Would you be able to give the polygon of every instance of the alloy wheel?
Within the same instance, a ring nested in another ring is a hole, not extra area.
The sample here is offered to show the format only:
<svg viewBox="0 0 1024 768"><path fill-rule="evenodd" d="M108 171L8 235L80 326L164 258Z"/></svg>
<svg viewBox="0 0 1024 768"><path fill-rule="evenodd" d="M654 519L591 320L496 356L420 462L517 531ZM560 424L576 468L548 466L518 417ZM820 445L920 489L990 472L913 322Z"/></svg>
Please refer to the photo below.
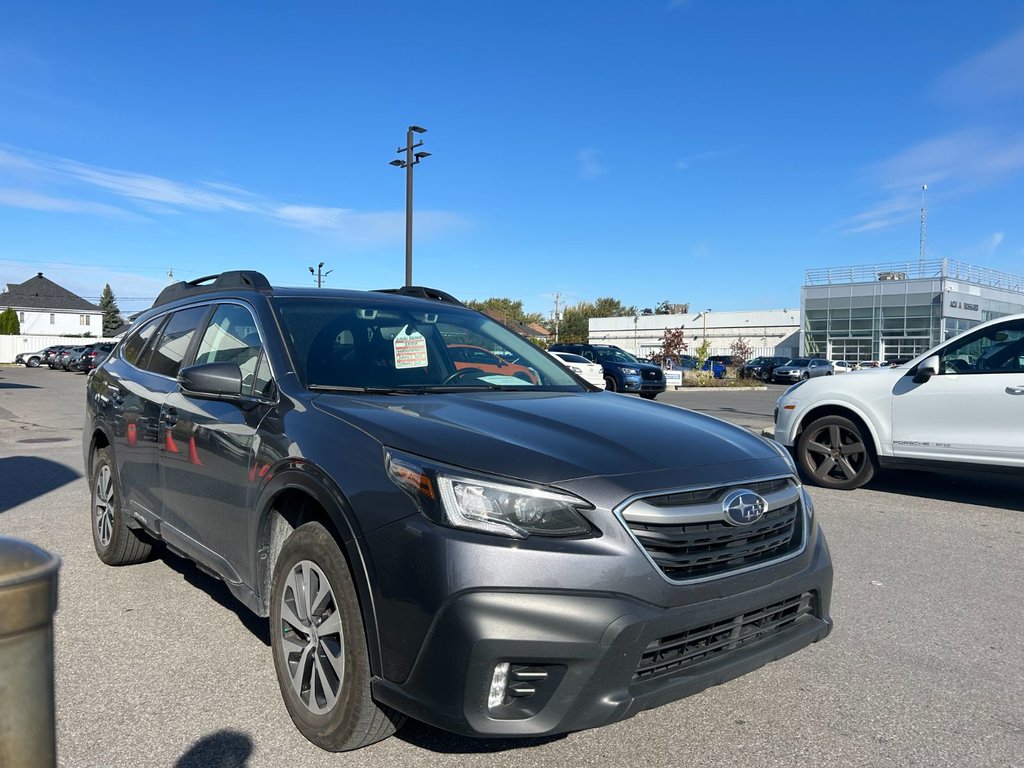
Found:
<svg viewBox="0 0 1024 768"><path fill-rule="evenodd" d="M860 435L856 432L835 423L820 428L807 442L805 448L811 463L813 474L821 481L825 483L836 480L847 482L852 481L863 472L867 458L867 449Z"/></svg>
<svg viewBox="0 0 1024 768"><path fill-rule="evenodd" d="M314 562L303 560L294 565L287 577L281 597L281 622L278 628L291 686L296 696L310 712L321 716L331 710L337 702L345 678L345 647L341 617L336 596L324 572Z"/></svg>
<svg viewBox="0 0 1024 768"><path fill-rule="evenodd" d="M114 486L109 465L104 464L97 474L94 492L94 525L99 543L104 548L110 545L113 535Z"/></svg>

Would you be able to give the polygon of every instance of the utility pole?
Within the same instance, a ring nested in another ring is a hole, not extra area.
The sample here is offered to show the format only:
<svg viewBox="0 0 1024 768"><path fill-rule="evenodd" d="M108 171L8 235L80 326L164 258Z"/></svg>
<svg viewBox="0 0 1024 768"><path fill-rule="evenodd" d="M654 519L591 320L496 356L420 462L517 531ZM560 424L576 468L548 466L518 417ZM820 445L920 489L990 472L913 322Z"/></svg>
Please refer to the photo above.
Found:
<svg viewBox="0 0 1024 768"><path fill-rule="evenodd" d="M330 274L333 270L329 270L325 272L321 272L325 262L320 262L315 271L311 265L308 269L310 273L316 277L317 287L321 289L323 278Z"/></svg>
<svg viewBox="0 0 1024 768"><path fill-rule="evenodd" d="M423 145L423 140L413 143L414 133L420 134L425 133L426 129L412 124L407 130L407 139L406 146L397 148L397 154L405 153L405 160L393 160L389 164L406 170L406 217L405 270L405 285L410 286L412 281L413 181L413 167L432 153L422 151L414 153L415 149Z"/></svg>
<svg viewBox="0 0 1024 768"><path fill-rule="evenodd" d="M560 294L556 292L554 296L554 308L553 317L555 325L555 343L559 342L560 307Z"/></svg>

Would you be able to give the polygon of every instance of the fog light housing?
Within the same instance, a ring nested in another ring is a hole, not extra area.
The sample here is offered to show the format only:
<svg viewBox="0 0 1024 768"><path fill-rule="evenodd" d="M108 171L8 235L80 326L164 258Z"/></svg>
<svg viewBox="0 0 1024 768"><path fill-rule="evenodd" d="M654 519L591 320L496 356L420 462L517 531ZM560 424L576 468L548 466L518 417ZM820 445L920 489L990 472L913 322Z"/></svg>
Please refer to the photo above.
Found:
<svg viewBox="0 0 1024 768"><path fill-rule="evenodd" d="M508 674L510 666L508 662L496 664L493 672L488 697L488 709L492 710L503 705L506 697L506 692L508 680Z"/></svg>

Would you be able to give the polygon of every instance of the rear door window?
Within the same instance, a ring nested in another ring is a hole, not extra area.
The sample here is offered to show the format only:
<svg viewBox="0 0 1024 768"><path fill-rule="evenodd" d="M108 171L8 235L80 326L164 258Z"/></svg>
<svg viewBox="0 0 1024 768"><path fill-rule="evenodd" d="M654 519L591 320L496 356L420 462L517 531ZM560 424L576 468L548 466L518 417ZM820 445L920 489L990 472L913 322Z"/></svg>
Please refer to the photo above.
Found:
<svg viewBox="0 0 1024 768"><path fill-rule="evenodd" d="M125 342L121 352L121 357L127 362L134 366L138 366L142 353L146 350L148 342L152 339L164 318L160 317L150 321L144 325Z"/></svg>
<svg viewBox="0 0 1024 768"><path fill-rule="evenodd" d="M152 346L152 351L146 355L146 361L140 367L151 372L170 377L176 377L193 339L196 329L209 310L207 306L185 308L173 313L165 325L158 340Z"/></svg>

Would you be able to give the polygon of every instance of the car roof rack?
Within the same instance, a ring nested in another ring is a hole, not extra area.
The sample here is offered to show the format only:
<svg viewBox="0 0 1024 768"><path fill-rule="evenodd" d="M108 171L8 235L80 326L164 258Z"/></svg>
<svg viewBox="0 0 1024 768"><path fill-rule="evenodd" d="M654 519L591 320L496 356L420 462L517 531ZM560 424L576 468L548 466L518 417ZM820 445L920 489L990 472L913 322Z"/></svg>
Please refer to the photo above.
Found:
<svg viewBox="0 0 1024 768"><path fill-rule="evenodd" d="M162 290L152 305L157 306L181 298L203 293L233 289L241 289L254 290L266 293L272 292L272 287L266 277L260 272L250 270L225 271L219 274L206 276L189 281L182 281L169 285Z"/></svg>
<svg viewBox="0 0 1024 768"><path fill-rule="evenodd" d="M375 292L387 293L426 299L443 302L460 306L465 306L463 303L451 295L441 290L423 286L403 286L398 288L378 289Z"/></svg>

